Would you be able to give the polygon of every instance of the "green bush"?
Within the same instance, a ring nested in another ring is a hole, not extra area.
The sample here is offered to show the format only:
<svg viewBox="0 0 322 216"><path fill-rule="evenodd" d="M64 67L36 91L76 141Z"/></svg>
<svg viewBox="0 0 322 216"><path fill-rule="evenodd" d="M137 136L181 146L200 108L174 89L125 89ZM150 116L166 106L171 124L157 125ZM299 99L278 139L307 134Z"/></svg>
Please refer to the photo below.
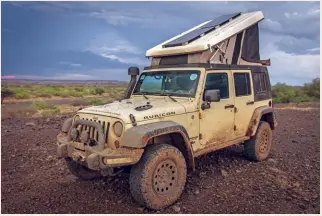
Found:
<svg viewBox="0 0 322 216"><path fill-rule="evenodd" d="M16 92L15 94L15 98L18 99L27 99L31 98L31 97L30 93L26 92L24 92L20 91L22 92Z"/></svg>
<svg viewBox="0 0 322 216"><path fill-rule="evenodd" d="M319 99L320 97L320 80L321 79L317 78L313 80L312 79L312 83L306 83L303 88L304 93L310 97L314 98L315 99Z"/></svg>
<svg viewBox="0 0 322 216"><path fill-rule="evenodd" d="M105 90L102 88L99 87L95 89L95 93L99 95L103 95L101 94L105 93Z"/></svg>
<svg viewBox="0 0 322 216"><path fill-rule="evenodd" d="M297 87L288 85L284 83L276 83L278 84L272 86L273 101L276 103L283 103L298 102L302 102L319 101L320 95L320 82L319 78L312 80L312 83L307 83L302 87Z"/></svg>
<svg viewBox="0 0 322 216"><path fill-rule="evenodd" d="M8 97L13 97L15 94L15 92L7 88L1 88L1 101L2 103L4 99Z"/></svg>
<svg viewBox="0 0 322 216"><path fill-rule="evenodd" d="M92 99L88 101L88 104L93 105L95 106L104 104L105 103L101 100L97 99Z"/></svg>
<svg viewBox="0 0 322 216"><path fill-rule="evenodd" d="M36 94L37 97L47 98L51 98L51 95L47 93L39 93L41 94Z"/></svg>
<svg viewBox="0 0 322 216"><path fill-rule="evenodd" d="M32 104L32 106L36 108L38 110L43 110L51 108L51 106L44 101L34 101Z"/></svg>
<svg viewBox="0 0 322 216"><path fill-rule="evenodd" d="M81 92L70 92L70 96L75 97L83 97L83 93Z"/></svg>

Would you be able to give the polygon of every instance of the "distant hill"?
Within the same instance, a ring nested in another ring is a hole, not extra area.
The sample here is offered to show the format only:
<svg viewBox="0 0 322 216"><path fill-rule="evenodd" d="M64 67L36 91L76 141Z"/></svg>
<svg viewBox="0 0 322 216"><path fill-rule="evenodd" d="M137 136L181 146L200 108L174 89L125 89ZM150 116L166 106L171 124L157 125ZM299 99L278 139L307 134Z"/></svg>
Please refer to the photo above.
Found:
<svg viewBox="0 0 322 216"><path fill-rule="evenodd" d="M128 81L111 80L49 80L51 79L45 80L47 79L41 80L25 79L0 79L3 81L24 81L31 82L29 81L36 82L112 82L123 83Z"/></svg>

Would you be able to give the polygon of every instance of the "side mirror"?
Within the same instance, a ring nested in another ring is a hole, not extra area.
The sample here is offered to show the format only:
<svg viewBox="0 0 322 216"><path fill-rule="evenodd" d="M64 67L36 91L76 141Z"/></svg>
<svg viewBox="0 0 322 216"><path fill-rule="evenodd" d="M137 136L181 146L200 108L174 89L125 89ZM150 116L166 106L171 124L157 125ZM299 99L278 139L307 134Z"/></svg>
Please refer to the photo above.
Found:
<svg viewBox="0 0 322 216"><path fill-rule="evenodd" d="M216 89L214 90L206 90L205 93L205 100L208 102L219 102L220 100L220 90Z"/></svg>

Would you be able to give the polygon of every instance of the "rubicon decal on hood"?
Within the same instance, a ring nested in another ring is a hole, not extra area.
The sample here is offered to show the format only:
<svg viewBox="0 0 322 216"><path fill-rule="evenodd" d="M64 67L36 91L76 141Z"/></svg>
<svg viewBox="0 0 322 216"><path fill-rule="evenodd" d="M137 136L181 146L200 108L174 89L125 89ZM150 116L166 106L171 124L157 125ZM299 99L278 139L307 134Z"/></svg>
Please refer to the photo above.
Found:
<svg viewBox="0 0 322 216"><path fill-rule="evenodd" d="M145 120L150 119L158 118L163 117L174 115L175 115L175 112L167 112L165 113L157 114L146 116L144 116L144 118Z"/></svg>

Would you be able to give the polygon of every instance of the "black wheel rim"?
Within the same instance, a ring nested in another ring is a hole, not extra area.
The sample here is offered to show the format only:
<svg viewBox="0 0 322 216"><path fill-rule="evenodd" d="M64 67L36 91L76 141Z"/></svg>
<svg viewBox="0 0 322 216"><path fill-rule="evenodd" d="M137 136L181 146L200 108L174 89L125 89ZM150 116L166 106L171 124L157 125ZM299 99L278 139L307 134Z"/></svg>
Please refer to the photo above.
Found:
<svg viewBox="0 0 322 216"><path fill-rule="evenodd" d="M259 151L261 154L265 154L268 150L269 146L269 134L267 130L263 130L260 136L259 145Z"/></svg>
<svg viewBox="0 0 322 216"><path fill-rule="evenodd" d="M160 163L157 167L154 172L152 181L153 183L153 188L156 193L161 195L169 193L171 193L175 187L178 176L178 172L176 164L171 160L165 160Z"/></svg>

